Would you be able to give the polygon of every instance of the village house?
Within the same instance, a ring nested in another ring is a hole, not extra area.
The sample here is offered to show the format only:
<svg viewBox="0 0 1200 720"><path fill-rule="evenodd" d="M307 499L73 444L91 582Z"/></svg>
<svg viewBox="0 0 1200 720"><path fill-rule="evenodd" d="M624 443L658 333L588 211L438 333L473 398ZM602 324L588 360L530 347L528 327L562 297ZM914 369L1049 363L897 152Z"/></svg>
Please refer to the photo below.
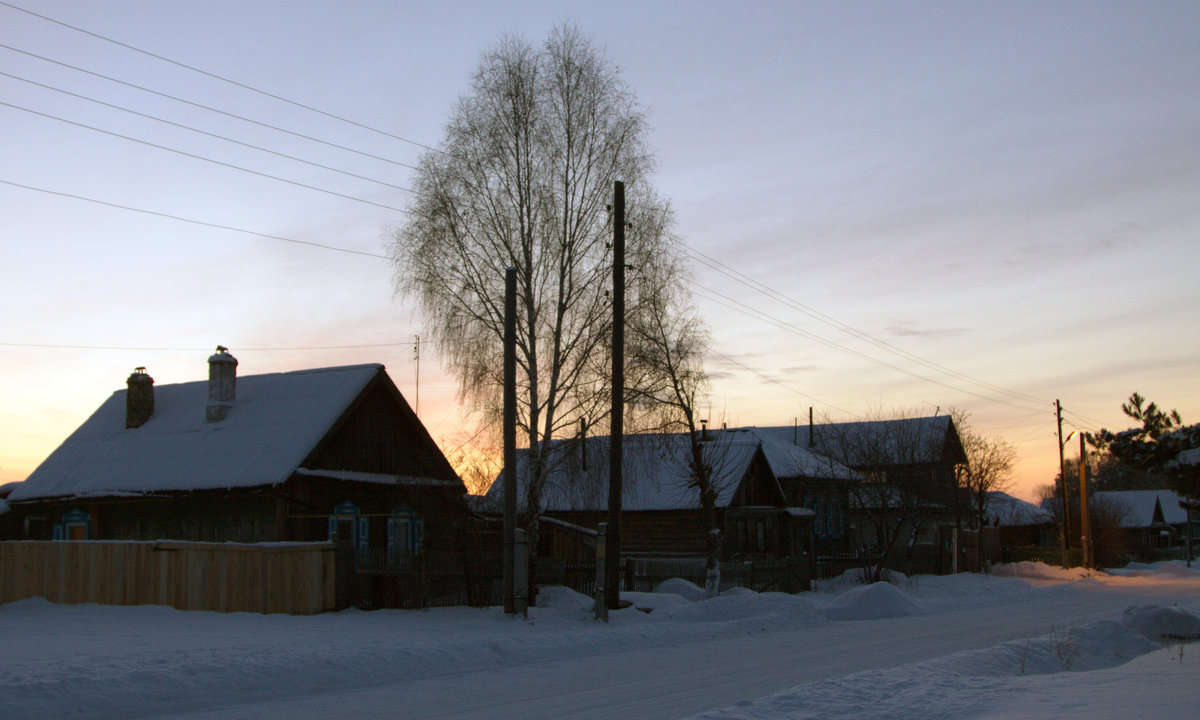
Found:
<svg viewBox="0 0 1200 720"><path fill-rule="evenodd" d="M1123 554L1128 554L1144 559L1157 559L1168 556L1172 550L1178 550L1185 545L1189 534L1187 511L1181 504L1183 498L1172 490L1160 489L1156 490L1104 491L1092 493L1090 505L1103 507L1104 516L1115 520L1122 535L1117 550ZM1190 531L1193 541L1200 541L1200 524L1194 516Z"/></svg>
<svg viewBox="0 0 1200 720"><path fill-rule="evenodd" d="M756 428L762 437L804 448L830 466L830 471L787 481L794 496L805 506L819 510L818 515L829 515L831 520L817 525L821 546L830 553L886 553L885 565L908 572L948 572L953 533L966 515L966 504L959 493L956 468L968 460L953 419L946 414L926 417ZM853 477L833 468L852 468ZM896 539L889 548L888 538Z"/></svg>
<svg viewBox="0 0 1200 720"><path fill-rule="evenodd" d="M352 544L357 554L414 555L426 548L449 548L466 516L464 485L380 364L369 364L237 377L237 360L222 347L209 358L209 380L157 386L142 367L24 481L12 489L6 501L21 539L48 540L179 540L244 543L322 541L335 537Z"/></svg>

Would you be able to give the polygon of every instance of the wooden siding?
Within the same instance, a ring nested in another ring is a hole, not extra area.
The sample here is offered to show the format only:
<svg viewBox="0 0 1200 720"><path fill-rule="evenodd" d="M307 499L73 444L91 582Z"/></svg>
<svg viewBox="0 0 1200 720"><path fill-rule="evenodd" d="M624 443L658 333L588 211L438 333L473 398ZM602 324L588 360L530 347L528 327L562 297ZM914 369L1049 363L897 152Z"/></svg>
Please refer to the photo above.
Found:
<svg viewBox="0 0 1200 720"><path fill-rule="evenodd" d="M370 473L380 473L458 481L457 475L402 396L382 370L305 460L302 466L314 469L346 470Z"/></svg>
<svg viewBox="0 0 1200 720"><path fill-rule="evenodd" d="M64 604L93 603L120 605L161 604L184 610L302 614L313 614L333 609L336 582L334 547L331 543L278 546L162 542L39 542L0 542L0 604L34 596Z"/></svg>
<svg viewBox="0 0 1200 720"><path fill-rule="evenodd" d="M687 510L647 511L627 511L622 513L621 528L622 553L627 554L696 554L703 555L706 551L708 525L702 509ZM546 513L551 517L592 530L597 528L598 524L607 520L607 513L598 511L586 512L555 512Z"/></svg>

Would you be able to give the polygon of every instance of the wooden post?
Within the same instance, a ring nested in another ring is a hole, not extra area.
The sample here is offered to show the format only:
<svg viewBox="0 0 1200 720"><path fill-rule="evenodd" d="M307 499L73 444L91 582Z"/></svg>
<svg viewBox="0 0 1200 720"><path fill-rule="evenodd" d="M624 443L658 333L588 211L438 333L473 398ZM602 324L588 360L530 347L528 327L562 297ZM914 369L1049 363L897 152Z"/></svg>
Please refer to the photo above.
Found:
<svg viewBox="0 0 1200 720"><path fill-rule="evenodd" d="M503 574L504 612L510 615L517 613L515 598L516 562L514 545L515 541L517 499L516 432L516 268L512 265L506 269L505 286L505 296L503 422L504 467L503 474L504 503ZM519 593L523 597L527 594L523 590Z"/></svg>
<svg viewBox="0 0 1200 720"><path fill-rule="evenodd" d="M526 532L521 529L515 529L513 550L514 560L514 572L512 589L514 612L524 616L528 616L528 599L527 595L528 581L528 540Z"/></svg>
<svg viewBox="0 0 1200 720"><path fill-rule="evenodd" d="M606 596L606 581L608 576L606 558L607 545L606 541L607 533L607 523L599 523L595 552L596 556L596 584L594 610L596 617L608 623L608 612L609 608Z"/></svg>
<svg viewBox="0 0 1200 720"><path fill-rule="evenodd" d="M622 505L622 490L624 374L625 256L625 215L623 182L615 180L613 212L613 317L610 476L608 506L606 545L607 558L605 583L607 608L617 609L619 601L620 524Z"/></svg>
<svg viewBox="0 0 1200 720"><path fill-rule="evenodd" d="M1081 544L1084 567L1091 568L1094 563L1090 519L1090 510L1088 504L1086 452L1085 443L1085 434L1080 431L1080 457L1079 461L1080 495L1081 507L1080 512Z"/></svg>
<svg viewBox="0 0 1200 720"><path fill-rule="evenodd" d="M1060 400L1055 401L1057 423L1060 467L1058 492L1062 507L1062 539L1063 557L1062 562L1064 569L1069 567L1070 534L1069 529L1069 499L1067 489L1067 480L1065 474L1064 443L1062 435L1062 412Z"/></svg>

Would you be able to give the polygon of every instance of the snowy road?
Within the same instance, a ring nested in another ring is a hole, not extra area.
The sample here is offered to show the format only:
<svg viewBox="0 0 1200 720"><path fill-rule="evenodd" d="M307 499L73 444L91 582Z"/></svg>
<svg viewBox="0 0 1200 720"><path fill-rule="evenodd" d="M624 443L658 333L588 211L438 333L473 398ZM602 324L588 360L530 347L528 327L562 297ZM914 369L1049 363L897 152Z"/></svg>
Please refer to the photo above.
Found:
<svg viewBox="0 0 1200 720"><path fill-rule="evenodd" d="M803 683L939 657L963 650L977 649L1103 619L1116 619L1127 606L1147 603L1200 605L1200 584L1195 578L1113 578L1046 587L1024 597L994 597L970 593L946 598L935 589L928 592L922 615L825 623L783 630L766 619L760 628L742 621L734 635L697 631L704 639L644 647L582 649L576 656L503 667L486 667L338 691L309 694L297 686L292 697L220 706L174 715L152 714L177 720L205 720L219 718L287 718L297 720L324 718L482 718L508 719L621 717L625 720L680 718L762 697ZM920 599L922 587L910 590Z"/></svg>

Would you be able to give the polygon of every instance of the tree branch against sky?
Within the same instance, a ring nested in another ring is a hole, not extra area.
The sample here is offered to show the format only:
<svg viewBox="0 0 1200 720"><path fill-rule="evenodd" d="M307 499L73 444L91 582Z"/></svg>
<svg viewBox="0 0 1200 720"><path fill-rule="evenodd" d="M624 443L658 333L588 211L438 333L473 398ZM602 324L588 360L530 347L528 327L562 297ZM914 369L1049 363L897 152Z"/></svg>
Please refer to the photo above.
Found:
<svg viewBox="0 0 1200 720"><path fill-rule="evenodd" d="M614 181L623 180L627 186L628 258L648 269L678 267L664 261L672 251L669 209L648 184L653 161L645 142L647 130L643 111L611 60L573 25L557 26L539 49L519 36L507 36L485 53L468 90L453 109L440 150L424 154L414 180L416 195L410 206L411 219L395 233L393 247L397 290L414 299L448 369L458 379L460 396L485 424L500 422L503 276L508 266L517 267L518 427L529 453L525 511L534 533L549 456L546 443L569 432L581 418L594 428L607 414L611 325L611 205ZM665 288L677 285L682 279L673 272L655 272ZM626 312L636 318L640 306L635 297Z"/></svg>

